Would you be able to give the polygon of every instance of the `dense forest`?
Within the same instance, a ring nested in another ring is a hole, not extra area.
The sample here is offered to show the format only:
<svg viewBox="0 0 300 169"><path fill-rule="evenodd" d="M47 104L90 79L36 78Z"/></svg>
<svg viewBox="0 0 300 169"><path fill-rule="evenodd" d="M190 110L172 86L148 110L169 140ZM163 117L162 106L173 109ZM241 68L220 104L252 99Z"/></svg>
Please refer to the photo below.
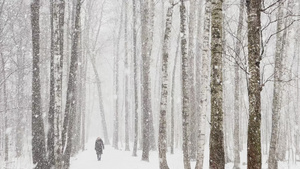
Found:
<svg viewBox="0 0 300 169"><path fill-rule="evenodd" d="M300 69L300 0L49 0L0 0L0 169L75 169L74 164L85 152L94 151L95 138L102 137L105 146L104 157L107 151L116 152L130 152L130 157L149 163L153 162L151 152L157 156L155 162L160 169L178 168L213 169L259 169L264 168L273 169L292 168L296 169L300 167ZM176 154L180 155L180 160L170 160ZM110 163L107 168L117 168Z"/></svg>

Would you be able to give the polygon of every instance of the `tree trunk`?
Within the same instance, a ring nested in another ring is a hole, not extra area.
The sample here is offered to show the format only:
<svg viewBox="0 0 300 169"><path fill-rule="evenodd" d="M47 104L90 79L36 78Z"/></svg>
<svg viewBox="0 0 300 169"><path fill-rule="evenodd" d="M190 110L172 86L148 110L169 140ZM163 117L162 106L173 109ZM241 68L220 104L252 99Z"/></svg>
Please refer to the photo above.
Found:
<svg viewBox="0 0 300 169"><path fill-rule="evenodd" d="M121 37L122 26L123 18L123 10L121 10L120 19L120 25L116 42L116 52L114 60L114 78L115 84L114 85L115 91L115 106L114 123L113 140L113 147L116 149L118 149L119 135L119 96L118 98L119 90L119 44ZM122 7L124 2L124 0L122 3Z"/></svg>
<svg viewBox="0 0 300 169"><path fill-rule="evenodd" d="M129 146L129 99L128 100L127 98L129 98L129 80L128 82L129 76L129 72L128 59L128 47L127 22L127 16L128 4L129 3L125 2L124 9L125 19L124 28L125 44L124 49L125 47L124 69L125 67L125 97L126 99L124 99L125 101L125 151L130 151Z"/></svg>
<svg viewBox="0 0 300 169"><path fill-rule="evenodd" d="M105 144L110 144L109 142L107 128L104 109L103 103L102 96L101 81L97 70L96 64L96 61L94 57L95 56L90 56L92 67L93 65L93 68L95 75L97 87L98 91L99 103L101 119L101 122L104 136L104 140Z"/></svg>
<svg viewBox="0 0 300 169"><path fill-rule="evenodd" d="M283 39L282 32L278 32L282 30L283 26L283 15L282 4L284 3L279 3L279 6L277 16L277 29L278 33L276 35L276 48L275 57L274 78L274 85L273 94L272 115L272 128L270 145L269 152L268 169L277 169L278 167L278 149L279 128L279 124L281 105L281 95L282 89L281 82L280 82L282 78L282 60L283 62L282 55L283 46L282 44Z"/></svg>
<svg viewBox="0 0 300 169"><path fill-rule="evenodd" d="M50 100L48 118L49 127L48 134L47 144L48 154L48 162L50 167L56 165L55 158L60 164L61 158L61 154L57 154L57 152L61 153L62 149L61 142L61 138L60 134L61 130L60 125L61 127L62 109L61 100L62 94L61 96L62 90L61 92L62 86L62 77L63 43L63 36L64 14L64 1L52 0L50 3L50 9L51 17L50 15L51 27L51 49L50 54L51 52L50 63ZM57 103L54 98L59 95L60 98L59 105L58 107ZM55 149L58 150L60 151L55 151ZM57 87L57 90L54 89Z"/></svg>
<svg viewBox="0 0 300 169"><path fill-rule="evenodd" d="M175 55L175 59L173 68L172 77L171 98L171 154L174 154L174 144L175 136L174 138L175 132L175 122L174 124L175 118L175 114L174 107L176 106L174 96L175 98L174 92L175 94L175 76L177 61L179 51L180 43L180 32L178 35L177 42L177 46Z"/></svg>
<svg viewBox="0 0 300 169"><path fill-rule="evenodd" d="M73 145L71 144L74 142L73 137L74 132L73 128L75 124L74 124L76 111L76 80L78 65L78 61L79 51L78 51L80 31L80 22L81 4L81 0L77 0L76 5L74 30L73 31L73 39L71 52L71 56L70 69L68 83L67 95L66 104L65 115L64 124L67 123L67 128L63 129L66 130L67 134L65 150L63 161L64 159L64 164L63 168L68 169L70 165L70 158Z"/></svg>
<svg viewBox="0 0 300 169"><path fill-rule="evenodd" d="M50 96L48 118L48 123L49 127L47 135L47 148L48 160L48 164L50 168L55 166L55 162L54 143L54 105L55 97L54 70L54 37L53 18L53 0L51 0L50 3L50 17L51 33L50 60Z"/></svg>
<svg viewBox="0 0 300 169"><path fill-rule="evenodd" d="M190 94L189 73L188 65L190 64L189 61L189 57L187 53L187 49L186 26L187 19L186 8L184 3L183 0L181 0L180 11L180 24L181 40L181 44L182 64L182 95L183 93L182 100L182 120L183 144L182 149L183 147L183 153L184 169L190 169L189 155L188 148L188 144L189 140L188 136L189 116L190 111L189 98Z"/></svg>
<svg viewBox="0 0 300 169"><path fill-rule="evenodd" d="M225 168L225 158L223 128L223 105L222 107L223 100L223 96L222 81L223 83L222 74L222 33L223 23L222 4L222 0L212 0L212 6L211 23L212 21L211 30L211 73L211 121L210 144L210 169L218 169Z"/></svg>
<svg viewBox="0 0 300 169"><path fill-rule="evenodd" d="M5 62L3 54L1 58L2 66L2 71L1 69L3 76L3 103L4 113L3 111L4 117L4 130L5 134L4 139L4 160L7 161L8 161L8 156L9 150L8 151L9 140L9 136L8 138L9 133L5 131L7 131L9 129L8 124L8 120L7 103L7 92L6 81L6 77Z"/></svg>
<svg viewBox="0 0 300 169"><path fill-rule="evenodd" d="M291 98L287 96L288 88L287 86L282 86L286 84L285 83L281 84L282 80L287 81L291 79L289 73L291 69L287 66L288 62L287 53L287 47L289 44L289 40L287 43L288 33L288 25L291 21L290 19L281 17L284 21L284 25L283 28L285 28L282 33L280 42L278 47L281 49L279 53L281 58L281 64L280 62L281 69L279 75L281 72L281 77L279 77L279 85L281 90L279 90L279 106L281 110L282 106L282 102L283 103L290 103L289 99ZM286 118L290 113L289 108L289 104L287 106L281 114L279 110L278 125L277 129L279 129L278 133L278 138L275 152L276 150L277 161L285 161L286 159L286 153L288 149L288 140L290 140L286 137L286 133L289 132L287 123ZM291 7L293 4L291 0L289 0L286 8L282 3L281 5L289 11L292 11Z"/></svg>
<svg viewBox="0 0 300 169"><path fill-rule="evenodd" d="M197 140L197 118L196 107L195 86L195 72L194 68L195 60L194 47L195 35L196 35L194 30L196 27L195 17L196 15L196 0L190 0L190 4L189 23L189 36L188 51L190 66L190 74L189 78L190 84L190 111L191 113L190 118L190 122L189 129L190 127L189 137L190 141L189 142L189 154L190 152L189 157L191 160L196 160Z"/></svg>
<svg viewBox="0 0 300 169"><path fill-rule="evenodd" d="M154 0L149 0L149 18L148 29L148 40L147 47L148 57L151 58L152 56L152 52L154 35L154 25L155 9L155 5ZM149 130L150 148L151 150L156 151L156 143L155 134L153 117L153 113L152 108L150 112L149 110ZM151 91L151 76L149 74L149 82L150 88L149 86L150 91ZM151 104L151 97L150 99L150 105L148 106L152 107ZM149 67L150 65L150 60L149 62ZM149 69L149 73L150 73L150 67ZM150 93L149 97L151 94L151 92Z"/></svg>
<svg viewBox="0 0 300 169"><path fill-rule="evenodd" d="M73 139L71 155L73 156L74 155L79 151L81 145L80 140L81 142L81 131L82 115L83 113L81 107L82 109L82 68L83 64L82 57L82 35L81 30L82 32L81 24L81 20L79 20L79 26L80 30L76 30L79 31L79 37L77 46L78 46L77 62L81 64L77 66L76 78L75 97L75 103L76 101L75 108L75 119L74 124L77 124L72 127L74 127L73 132Z"/></svg>
<svg viewBox="0 0 300 169"><path fill-rule="evenodd" d="M166 119L167 113L168 92L168 68L169 48L169 41L171 33L172 19L173 9L173 5L168 8L168 10L166 16L166 23L164 39L163 46L162 55L163 53L162 62L162 74L161 95L160 111L159 128L159 140L158 138L159 149L160 169L169 169L167 162L166 156L167 148L167 131L166 133L167 125Z"/></svg>
<svg viewBox="0 0 300 169"><path fill-rule="evenodd" d="M17 120L16 128L17 126L16 135L16 155L17 157L21 157L24 153L23 153L25 129L25 122L24 124L25 113L24 109L25 105L25 97L24 93L25 83L24 79L25 73L24 74L25 68L24 64L25 62L25 56L21 49L20 54L20 56L17 56L18 74L17 84L18 84L17 92L17 96L18 108L17 117L16 122ZM22 45L21 43L20 47Z"/></svg>
<svg viewBox="0 0 300 169"><path fill-rule="evenodd" d="M52 15L53 33L53 43L53 48L51 52L53 52L54 62L54 118L54 123L53 121L54 127L54 152L55 168L59 169L62 168L62 137L61 133L62 129L61 128L63 119L62 116L63 116L62 109L62 88L63 66L63 36L64 14L64 9L65 5L63 0L53 0L52 8L53 17ZM48 123L52 125L52 122ZM50 129L50 131L52 127L51 125Z"/></svg>
<svg viewBox="0 0 300 169"><path fill-rule="evenodd" d="M299 48L300 44L299 41L300 39L299 32L297 36L295 36L296 42L294 50L296 51L294 52L298 54L294 56L298 56L297 59L297 63L296 74L300 74L299 67L300 69L300 58L299 54L300 54ZM300 116L299 116L295 118L296 129L295 134L295 139L296 145L300 145ZM300 79L298 78L296 82L296 94L297 92L296 102L299 103L300 99L300 85L299 83ZM299 161L300 155L300 146L296 146L296 156L298 156L298 158L296 158L296 161ZM298 21L297 26L297 31L298 33L300 29L300 25ZM297 112L300 112L300 104L297 104ZM300 5L298 5L298 16L300 13Z"/></svg>
<svg viewBox="0 0 300 169"><path fill-rule="evenodd" d="M248 56L249 78L249 86L248 90L249 100L249 121L248 125L247 158L248 163L247 168L250 169L261 169L261 136L260 132L261 126L261 98L260 91L261 93L260 70L260 63L261 59L260 50L260 40L261 34L260 36L261 24L260 16L261 4L261 0L248 0L246 4L247 8L248 20Z"/></svg>
<svg viewBox="0 0 300 169"><path fill-rule="evenodd" d="M143 137L142 142L143 140L142 160L145 161L149 161L150 139L149 135L150 133L150 123L149 121L151 113L151 93L150 68L150 57L148 49L149 42L148 41L149 36L148 32L149 26L148 28L149 10L148 1L143 1L141 4L142 8L142 12L141 17L142 21L141 32L142 40L141 40L143 45L142 48L142 62L143 68L142 72L143 76L143 83L142 81L143 87L142 98L143 120Z"/></svg>
<svg viewBox="0 0 300 169"><path fill-rule="evenodd" d="M82 121L81 126L82 124L81 131L81 150L83 151L85 150L86 134L86 112L87 114L86 107L86 88L87 70L87 54L84 50L83 43L82 44L82 53L83 51L82 60L82 64L81 68L82 73L81 74L82 86L81 96L82 94L81 102L82 108L81 106L82 116ZM82 37L85 38L85 36ZM82 26L81 29L82 31Z"/></svg>
<svg viewBox="0 0 300 169"><path fill-rule="evenodd" d="M201 169L203 168L204 158L204 153L206 126L206 113L209 109L208 110L210 88L209 81L210 69L209 65L210 61L210 51L209 53L210 47L209 41L210 35L210 25L211 15L210 17L211 9L211 0L206 0L205 9L204 24L203 45L202 66L201 72L201 76L200 81L201 79L200 90L200 114L199 112L200 118L199 124L198 139L198 143L197 158L196 169Z"/></svg>
<svg viewBox="0 0 300 169"><path fill-rule="evenodd" d="M32 68L33 72L32 77L32 154L33 164L35 165L35 169L47 169L46 154L45 139L44 126L41 111L41 104L40 81L39 73L40 41L40 35L39 20L40 0L34 0L31 4L31 15L32 37L32 55L33 53Z"/></svg>
<svg viewBox="0 0 300 169"><path fill-rule="evenodd" d="M138 73L137 48L137 35L136 24L137 20L136 13L136 0L133 0L133 7L132 5L133 11L133 46L134 68L134 139L133 152L132 156L137 156L137 152L138 134L138 95Z"/></svg>
<svg viewBox="0 0 300 169"><path fill-rule="evenodd" d="M239 19L237 31L237 37L235 49L236 54L235 57L235 65L234 70L235 68L235 74L234 78L235 84L234 103L234 169L240 169L240 133L240 118L239 120L240 115L239 111L240 107L239 108L240 102L240 78L239 73L240 75L239 67L241 58L240 53L241 55L242 37L243 18L244 12L244 0L240 0L239 15Z"/></svg>

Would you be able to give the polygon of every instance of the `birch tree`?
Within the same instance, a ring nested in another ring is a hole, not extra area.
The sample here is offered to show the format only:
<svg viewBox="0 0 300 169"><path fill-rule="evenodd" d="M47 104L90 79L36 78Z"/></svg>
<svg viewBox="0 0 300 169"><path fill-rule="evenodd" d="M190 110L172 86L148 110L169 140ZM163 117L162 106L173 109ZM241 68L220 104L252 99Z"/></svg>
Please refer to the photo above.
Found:
<svg viewBox="0 0 300 169"><path fill-rule="evenodd" d="M188 67L189 63L189 57L187 53L187 43L186 30L187 24L186 26L187 19L186 8L183 0L181 0L180 11L180 23L181 41L181 45L182 65L182 114L182 118L183 146L182 145L183 153L184 169L189 169L191 168L189 160L188 142L189 142L188 134L189 116L190 109L189 100L190 89L189 78L189 71Z"/></svg>
<svg viewBox="0 0 300 169"><path fill-rule="evenodd" d="M31 4L31 15L32 37L32 68L33 72L32 79L32 156L33 164L35 165L35 169L43 169L47 168L46 155L45 139L44 126L41 111L41 104L40 81L39 73L40 51L40 31L39 22L40 0L33 0Z"/></svg>
<svg viewBox="0 0 300 169"><path fill-rule="evenodd" d="M209 67L210 59L210 45L209 41L210 35L210 29L211 15L210 17L211 9L211 0L206 0L205 5L204 27L203 34L203 41L202 48L203 48L201 73L200 96L200 113L199 111L200 117L199 123L198 138L198 145L197 156L196 169L202 169L203 167L204 156L205 136L206 130L205 132L206 126L206 113L208 110L210 85L209 84L210 65Z"/></svg>
<svg viewBox="0 0 300 169"><path fill-rule="evenodd" d="M159 128L159 143L158 141L159 147L159 153L160 169L169 169L167 162L166 156L167 146L167 135L166 130L167 126L166 121L167 112L168 92L168 68L169 48L169 42L171 34L172 19L173 9L173 3L168 9L166 16L166 24L164 37L162 53L163 54L162 59L162 74L161 95L160 111Z"/></svg>
<svg viewBox="0 0 300 169"><path fill-rule="evenodd" d="M63 39L64 33L63 35L64 15L64 0L51 0L50 3L51 39L50 62L50 101L48 117L49 126L47 143L48 155L48 162L50 167L61 167L62 145L61 129L62 121L62 80L63 58Z"/></svg>
<svg viewBox="0 0 300 169"><path fill-rule="evenodd" d="M223 21L222 6L223 0L212 0L211 27L211 87L211 120L210 143L210 168L214 169L225 168L225 160L223 128L223 109L222 105L223 99L222 94L223 96L222 81L223 83L222 74L222 37Z"/></svg>
<svg viewBox="0 0 300 169"><path fill-rule="evenodd" d="M261 39L260 41L261 34L260 36L261 24L260 16L261 4L261 0L247 0L246 3L247 10L248 30L248 56L249 78L248 92L249 100L249 120L248 125L247 158L248 163L247 168L250 169L261 169L261 136L260 132L261 124L261 98L260 91L261 93L260 72L260 63L261 59L260 50L260 45Z"/></svg>

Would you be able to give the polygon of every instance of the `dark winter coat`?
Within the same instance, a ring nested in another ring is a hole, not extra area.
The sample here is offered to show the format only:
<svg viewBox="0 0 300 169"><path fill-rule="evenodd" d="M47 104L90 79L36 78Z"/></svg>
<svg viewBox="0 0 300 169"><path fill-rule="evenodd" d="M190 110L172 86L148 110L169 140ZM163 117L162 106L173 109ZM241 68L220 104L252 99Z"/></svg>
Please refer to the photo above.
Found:
<svg viewBox="0 0 300 169"><path fill-rule="evenodd" d="M99 153L102 154L103 152L104 146L103 142L101 138L97 138L97 139L95 143L95 149L98 155Z"/></svg>

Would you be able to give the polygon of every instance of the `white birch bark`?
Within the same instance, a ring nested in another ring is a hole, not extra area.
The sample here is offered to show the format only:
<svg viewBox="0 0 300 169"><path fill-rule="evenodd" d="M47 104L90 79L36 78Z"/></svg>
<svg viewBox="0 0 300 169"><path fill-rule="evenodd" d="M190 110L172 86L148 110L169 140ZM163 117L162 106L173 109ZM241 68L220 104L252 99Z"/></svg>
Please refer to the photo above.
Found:
<svg viewBox="0 0 300 169"><path fill-rule="evenodd" d="M200 102L200 113L199 111L200 117L198 135L198 143L197 158L196 169L203 169L204 157L205 135L206 131L206 113L208 110L210 86L209 84L210 74L210 45L209 41L210 37L210 29L211 15L210 17L211 9L211 0L206 0L205 4L205 8L204 25L202 49L203 48L201 73L200 96L201 101Z"/></svg>
<svg viewBox="0 0 300 169"><path fill-rule="evenodd" d="M162 74L161 95L160 109L159 130L159 140L158 138L159 149L160 169L169 169L167 162L166 156L167 148L167 132L166 134L167 124L166 120L167 112L168 92L168 64L170 39L172 22L173 6L173 5L168 8L168 10L166 16L166 24L164 37L162 55L163 53L162 60Z"/></svg>

